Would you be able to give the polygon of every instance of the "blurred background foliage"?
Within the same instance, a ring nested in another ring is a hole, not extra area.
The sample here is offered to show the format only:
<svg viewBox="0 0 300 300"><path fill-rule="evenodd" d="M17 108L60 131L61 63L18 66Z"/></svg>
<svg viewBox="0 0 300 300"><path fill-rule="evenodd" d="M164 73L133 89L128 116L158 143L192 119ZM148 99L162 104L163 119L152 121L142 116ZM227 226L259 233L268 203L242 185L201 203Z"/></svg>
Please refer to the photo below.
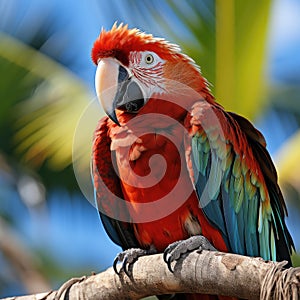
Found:
<svg viewBox="0 0 300 300"><path fill-rule="evenodd" d="M110 242L100 224L96 211L81 193L72 168L88 180L89 156L93 126L100 111L92 116L90 125L80 129L95 109L89 105L96 101L93 86L94 67L90 59L91 47L102 26L107 29L117 20L178 43L200 66L218 100L226 109L237 112L251 119L265 135L269 149L276 163L290 213L288 224L300 253L300 239L298 229L300 225L300 176L298 167L300 159L300 98L300 2L296 0L251 0L147 1L128 0L124 1L75 1L1 0L0 5L0 239L0 297L41 291L56 287L70 277L102 270L111 265L114 256L119 249ZM294 254L294 265L300 265L300 257ZM74 154L76 161L72 164L72 145Z"/></svg>

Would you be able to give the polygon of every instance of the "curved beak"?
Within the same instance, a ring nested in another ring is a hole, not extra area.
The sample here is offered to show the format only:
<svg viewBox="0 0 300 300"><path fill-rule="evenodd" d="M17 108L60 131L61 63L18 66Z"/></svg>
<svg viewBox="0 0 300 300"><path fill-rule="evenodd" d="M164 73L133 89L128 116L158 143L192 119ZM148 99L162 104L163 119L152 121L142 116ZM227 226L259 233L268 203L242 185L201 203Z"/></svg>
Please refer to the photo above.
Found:
<svg viewBox="0 0 300 300"><path fill-rule="evenodd" d="M95 79L95 85L97 96L101 103L104 110L110 119L118 125L120 126L116 113L116 109L118 109L133 113L138 111L144 104L144 99L142 91L138 84L132 80L132 76L129 76L129 71L124 67L114 58L104 58L99 61L96 72Z"/></svg>
<svg viewBox="0 0 300 300"><path fill-rule="evenodd" d="M95 85L97 96L101 103L104 110L111 120L112 119L116 124L120 125L117 119L115 111L115 105L113 101L117 92L118 86L118 79L119 65L115 59L109 58L103 58L98 64L95 77Z"/></svg>

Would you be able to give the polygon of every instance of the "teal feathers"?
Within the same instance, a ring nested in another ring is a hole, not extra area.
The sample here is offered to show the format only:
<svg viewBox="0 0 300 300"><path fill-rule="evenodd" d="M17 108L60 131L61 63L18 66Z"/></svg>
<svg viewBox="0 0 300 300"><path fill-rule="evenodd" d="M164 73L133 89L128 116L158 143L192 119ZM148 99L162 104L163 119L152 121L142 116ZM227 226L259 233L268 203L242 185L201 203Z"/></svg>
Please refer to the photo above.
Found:
<svg viewBox="0 0 300 300"><path fill-rule="evenodd" d="M221 134L215 127L204 130L198 121L198 130L193 135L191 143L191 157L195 182L194 183L199 200L199 204L211 224L220 230L228 248L232 252L252 256L260 256L266 260L290 260L290 255L293 248L293 243L284 221L284 214L285 208L281 192L278 186L276 172L270 157L265 147L264 139L249 121L237 115L218 111L218 118L223 125ZM271 169L274 174L271 181L266 170Z"/></svg>

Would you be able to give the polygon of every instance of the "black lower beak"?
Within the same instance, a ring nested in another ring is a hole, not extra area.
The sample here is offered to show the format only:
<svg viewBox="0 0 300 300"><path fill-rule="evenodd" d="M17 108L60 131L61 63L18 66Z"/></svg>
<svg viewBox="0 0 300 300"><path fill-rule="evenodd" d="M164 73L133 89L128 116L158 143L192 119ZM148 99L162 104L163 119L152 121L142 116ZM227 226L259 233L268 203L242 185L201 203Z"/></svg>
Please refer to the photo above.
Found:
<svg viewBox="0 0 300 300"><path fill-rule="evenodd" d="M139 86L136 82L129 80L128 80L126 85L126 89L124 93L120 95L121 97L120 101L118 101L119 105L117 105L117 108L131 113L135 113L139 111L144 104L144 101L143 94Z"/></svg>
<svg viewBox="0 0 300 300"><path fill-rule="evenodd" d="M114 98L113 103L112 111L108 113L110 119L120 126L116 114L115 109L119 109L131 113L136 113L142 108L145 103L143 93L141 89L137 83L130 78L128 73L126 69L122 66L119 67L118 83L119 87L117 93Z"/></svg>

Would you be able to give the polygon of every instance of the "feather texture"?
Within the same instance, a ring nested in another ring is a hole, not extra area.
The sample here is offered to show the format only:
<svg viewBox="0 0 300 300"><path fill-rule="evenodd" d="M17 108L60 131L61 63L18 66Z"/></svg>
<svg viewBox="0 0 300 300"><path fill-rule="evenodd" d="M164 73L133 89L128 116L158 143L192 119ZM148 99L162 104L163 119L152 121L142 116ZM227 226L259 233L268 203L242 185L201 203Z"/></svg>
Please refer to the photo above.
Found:
<svg viewBox="0 0 300 300"><path fill-rule="evenodd" d="M111 239L124 249L132 247L154 248L161 253L170 243L187 238L192 235L204 235L218 250L253 256L260 256L267 260L286 260L291 264L290 255L294 246L292 239L285 225L286 207L277 180L276 170L266 149L266 143L260 132L246 119L233 113L227 112L216 102L210 92L208 84L193 60L181 53L178 46L135 29L129 29L125 26L115 24L110 31L102 30L93 47L92 58L95 64L107 58L112 58L114 67L118 63L133 76L127 80L135 80L136 85L144 81L137 57L142 57L141 52L150 51L160 57L159 72L150 66L146 67L147 84L152 86L152 91L140 109L134 115L129 111L116 109L115 99L111 99L111 107L121 128L106 118L101 120L95 134L92 165L96 199L103 224ZM149 209L150 205L163 198L168 200L159 206L155 207L154 216L151 220L146 219L153 213ZM191 299L213 299L215 296L190 295ZM135 216L145 217L144 221L135 222ZM166 166L165 174L162 174L162 164ZM115 201L118 197L125 201ZM179 187L174 194L174 187ZM101 74L106 78L107 74Z"/></svg>
<svg viewBox="0 0 300 300"><path fill-rule="evenodd" d="M108 118L104 117L99 123L94 136L92 162L92 174L94 185L96 206L99 212L101 220L106 231L111 239L125 250L137 246L137 242L133 232L132 224L120 221L117 219L124 219L129 218L125 202L118 201L115 199L123 199L120 181L113 167L112 158L113 156L110 151L111 141L108 135ZM116 216L117 218L109 217L111 216Z"/></svg>
<svg viewBox="0 0 300 300"><path fill-rule="evenodd" d="M260 256L267 260L288 260L291 264L290 257L293 247L293 243L284 221L286 209L277 181L276 171L265 147L265 140L249 121L235 114L225 112L220 106L207 103L202 101L194 105L191 116L187 118L186 123L189 127L191 138L191 153L193 178L200 205L209 221L220 230L229 250L235 253L254 256ZM206 117L205 109L214 113L219 123L219 134L216 133L215 124L212 128ZM201 121L199 116L201 112Z"/></svg>

